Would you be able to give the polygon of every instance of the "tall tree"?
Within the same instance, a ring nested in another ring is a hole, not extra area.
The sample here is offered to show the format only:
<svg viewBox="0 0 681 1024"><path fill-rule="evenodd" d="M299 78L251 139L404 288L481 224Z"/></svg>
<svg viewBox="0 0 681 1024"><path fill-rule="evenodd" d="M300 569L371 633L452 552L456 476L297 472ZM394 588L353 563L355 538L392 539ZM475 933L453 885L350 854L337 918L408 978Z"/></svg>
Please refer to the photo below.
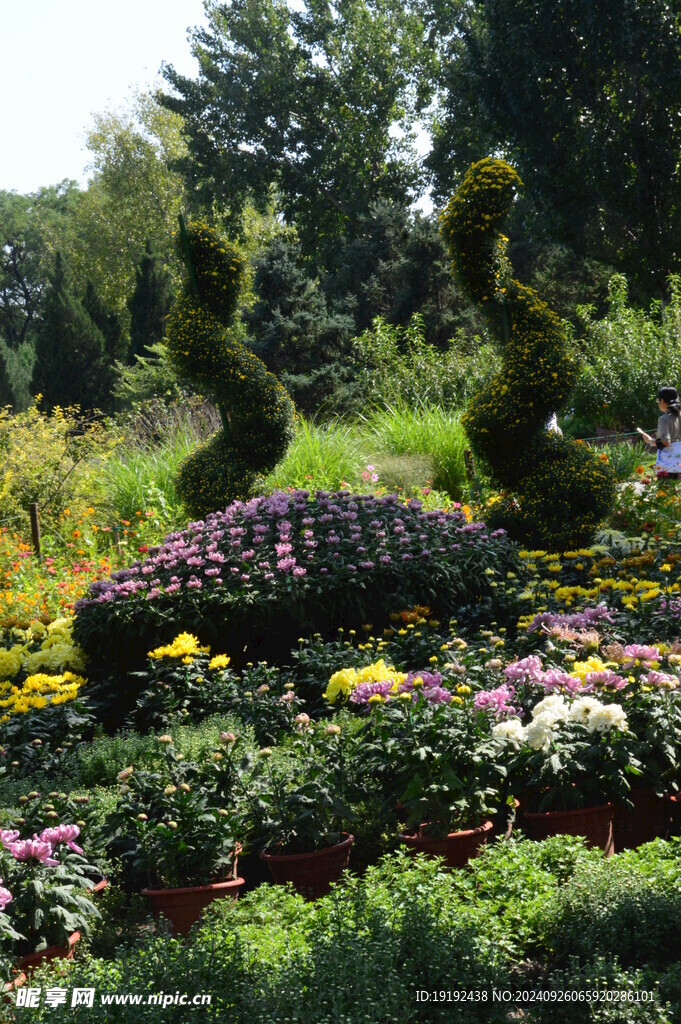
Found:
<svg viewBox="0 0 681 1024"><path fill-rule="evenodd" d="M62 248L68 235L71 223L81 195L75 182L64 181L60 185L38 190L34 194L22 195L10 192L0 192L0 335L9 349L16 350L31 342L39 313L41 296L47 283L56 248Z"/></svg>
<svg viewBox="0 0 681 1024"><path fill-rule="evenodd" d="M120 319L116 312L107 308L93 283L88 281L82 305L104 338L104 353L106 361L112 366L114 362L126 359L129 345L123 331Z"/></svg>
<svg viewBox="0 0 681 1024"><path fill-rule="evenodd" d="M440 104L433 125L434 146L429 159L439 199L443 199L470 162L492 152L505 155L518 169L536 210L531 229L570 246L574 251L603 259L628 272L643 292L663 294L667 275L680 266L681 254L681 45L680 0L556 0L550 3L533 0L433 0L444 51Z"/></svg>
<svg viewBox="0 0 681 1024"><path fill-rule="evenodd" d="M193 31L193 50L200 63L199 79L192 81L166 66L164 74L174 93L163 96L162 103L182 116L188 145L188 157L181 163L191 194L206 205L216 200L230 212L232 230L238 223L249 195L262 205L268 201L275 185L286 220L296 223L305 255L317 254L324 242L351 231L360 213L377 198L407 204L419 191L419 169L412 143L414 119L428 101L432 75L424 72L431 58L420 16L401 0L308 0L295 10L284 0L233 0L229 3L207 3L208 27Z"/></svg>
<svg viewBox="0 0 681 1024"><path fill-rule="evenodd" d="M253 341L253 349L271 371L280 377L300 410L308 415L315 412L348 382L351 375L349 367L350 340L354 333L354 317L346 313L329 311L326 299L317 279L311 276L308 265L295 239L280 236L274 239L256 262L254 281L255 302L246 315L246 323Z"/></svg>
<svg viewBox="0 0 681 1024"><path fill-rule="evenodd" d="M111 401L111 367L107 358L105 338L81 302L72 291L70 280L62 256L58 253L44 300L41 322L36 341L36 359L33 378L33 393L41 394L44 407L79 405L82 410L109 410Z"/></svg>
<svg viewBox="0 0 681 1024"><path fill-rule="evenodd" d="M172 292L170 278L166 270L159 262L153 251L151 241L147 239L144 253L136 270L135 290L127 302L130 315L130 345L128 357L132 363L136 355L144 356L146 348L160 342L164 335L165 323L172 301Z"/></svg>

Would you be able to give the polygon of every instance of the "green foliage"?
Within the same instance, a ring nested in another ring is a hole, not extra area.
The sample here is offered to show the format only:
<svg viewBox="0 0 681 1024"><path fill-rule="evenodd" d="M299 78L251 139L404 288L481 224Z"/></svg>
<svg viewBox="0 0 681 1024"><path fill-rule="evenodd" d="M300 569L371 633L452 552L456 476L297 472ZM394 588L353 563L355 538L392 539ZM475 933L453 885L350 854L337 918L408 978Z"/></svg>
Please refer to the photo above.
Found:
<svg viewBox="0 0 681 1024"><path fill-rule="evenodd" d="M129 357L143 357L145 352L161 342L164 335L166 318L171 306L172 298L169 274L159 263L150 241L147 240L144 253L136 270L135 288L128 301L128 309L130 313L130 344Z"/></svg>
<svg viewBox="0 0 681 1024"><path fill-rule="evenodd" d="M41 395L44 406L50 411L57 406L79 405L84 410L112 411L113 361L121 354L119 325L104 310L92 288L88 289L84 302L79 301L74 293L61 256L57 254L54 270L43 302L41 324L36 340L36 356L32 384L34 393Z"/></svg>
<svg viewBox="0 0 681 1024"><path fill-rule="evenodd" d="M347 314L334 314L328 311L326 298L317 281L311 277L297 242L278 235L256 261L253 287L256 298L245 319L253 341L253 350L263 361L269 370L279 376L294 400L297 408L309 414L314 412L336 392L338 375L348 377L348 343L354 327L354 319Z"/></svg>
<svg viewBox="0 0 681 1024"><path fill-rule="evenodd" d="M183 463L179 471L178 489L191 515L204 516L237 499L251 497L262 478L261 474L271 469L285 453L292 434L293 406L284 389L265 368L263 363L239 341L233 325L243 274L243 260L235 249L222 242L212 229L201 223L181 230L178 242L186 262L187 279L183 296L177 300L168 319L167 342L173 367L197 387L216 397L224 428L198 447Z"/></svg>
<svg viewBox="0 0 681 1024"><path fill-rule="evenodd" d="M474 394L484 388L497 367L498 357L493 346L477 337L470 344L462 327L458 329L455 337L450 339L446 350L442 351L427 341L423 313L415 313L406 327L391 324L382 317L374 318L372 325L354 340L356 357L360 365L360 380L364 389L374 402L389 406L400 405L422 408L426 405L460 408Z"/></svg>
<svg viewBox="0 0 681 1024"><path fill-rule="evenodd" d="M104 465L115 445L115 440L98 421L85 421L77 408L56 410L49 417L34 405L25 412L13 415L6 410L0 413L0 523L29 532L28 505L34 502L38 504L43 528L56 526L65 508L69 507L75 520L91 503L93 464Z"/></svg>
<svg viewBox="0 0 681 1024"><path fill-rule="evenodd" d="M618 0L596 8L585 0L546 9L529 0L486 3L436 4L435 14L442 46L439 80L444 90L433 122L434 144L428 163L436 176L436 195L444 197L450 192L453 175L462 175L481 152L512 154L533 203L524 211L530 234L560 241L581 255L604 260L633 277L646 295L664 295L666 274L678 270L681 211L678 186L681 127L673 115L681 98L680 39L677 29L677 11L662 0L635 5Z"/></svg>
<svg viewBox="0 0 681 1024"><path fill-rule="evenodd" d="M487 715L472 709L453 715L447 705L435 705L422 698L413 703L410 696L406 702L395 700L376 706L372 711L370 724L363 738L359 755L364 761L367 774L374 778L383 790L387 803L400 803L400 814L405 816L407 829L438 838L456 830L476 828L488 821L497 809L505 769L490 739Z"/></svg>
<svg viewBox="0 0 681 1024"><path fill-rule="evenodd" d="M171 236L184 196L183 180L171 166L187 151L181 136L181 118L161 107L147 94L137 94L126 109L95 114L85 142L92 156L92 180L81 196L72 229L76 237L64 249L77 281L83 285L88 278L92 279L107 306L118 312L127 335L130 324L127 302L134 290L140 256L148 241L175 281L179 276L179 267L173 251Z"/></svg>
<svg viewBox="0 0 681 1024"><path fill-rule="evenodd" d="M122 434L126 442L104 464L94 486L99 506L118 519L134 521L136 512L144 510L153 510L158 518L158 527L162 534L186 522L186 514L178 491L177 476L180 466L208 431L192 421L190 414L182 415L178 415L148 416L143 426L138 419L137 426L141 432L151 428L153 432L152 438L141 438L132 432ZM156 434L158 426L167 428Z"/></svg>
<svg viewBox="0 0 681 1024"><path fill-rule="evenodd" d="M458 501L466 494L466 473L463 453L466 446L466 438L458 415L436 405L432 406L423 405L414 407L404 402L400 402L384 410L379 408L361 417L366 446L372 455L376 452L376 461L380 480L382 475L381 452L391 456L424 456L430 465L426 480L432 487Z"/></svg>
<svg viewBox="0 0 681 1024"><path fill-rule="evenodd" d="M608 312L602 320L594 319L591 307L581 307L578 311L584 324L583 353L583 367L572 398L575 414L593 427L597 425L627 431L654 423L658 414L655 398L660 387L669 384L675 386L681 379L681 354L678 349L681 332L681 277L673 274L669 279L670 300L664 307L658 302L653 303L648 312L629 305L626 279L620 274L610 279Z"/></svg>
<svg viewBox="0 0 681 1024"><path fill-rule="evenodd" d="M113 390L116 407L120 410L139 410L149 404L156 405L161 402L171 404L186 397L191 390L186 383L179 380L170 363L168 350L165 344L158 342L144 349L147 354L136 354L132 365L118 363L116 367L117 375Z"/></svg>
<svg viewBox="0 0 681 1024"><path fill-rule="evenodd" d="M206 28L194 30L193 39L201 70L197 82L181 76L171 66L163 72L174 93L161 98L165 106L182 115L189 153L181 165L194 194L204 206L216 205L229 210L234 230L249 195L261 206L270 200L270 188L275 184L286 219L296 223L306 253L311 254L327 243L331 245L377 198L405 204L418 174L410 128L417 112L429 101L429 76L423 74L431 59L420 14L393 0L350 0L336 10L307 1L301 10L292 10L283 0L260 0L209 10ZM389 130L396 124L407 130L399 135Z"/></svg>
<svg viewBox="0 0 681 1024"><path fill-rule="evenodd" d="M471 297L483 306L503 337L503 368L469 404L462 421L475 452L487 463L497 484L516 493L517 497L506 495L493 510L490 523L507 525L513 536L560 550L587 542L614 502L614 480L608 468L588 451L545 429L547 418L565 403L576 380L577 368L559 319L533 291L511 278L504 253L505 237L499 234L521 179L506 162L487 158L471 166L458 190L454 193L441 219L452 252L453 264Z"/></svg>
<svg viewBox="0 0 681 1024"><path fill-rule="evenodd" d="M218 808L216 798L202 777L198 764L178 758L171 737L160 736L166 759L161 772L151 772L128 767L120 774L124 784L116 807L102 825L102 834L108 837L107 850L111 858L122 859L128 885L139 887L164 888L210 884L234 877L235 844L228 812L224 807Z"/></svg>
<svg viewBox="0 0 681 1024"><path fill-rule="evenodd" d="M596 954L615 953L624 966L657 966L676 959L676 938L681 901L678 861L665 858L665 869L658 878L650 868L640 871L648 856L648 847L642 847L632 856L618 857L612 864L606 861L577 868L570 884L549 897L539 913L539 949L557 965L568 964L571 956L578 956L585 962ZM678 840L673 840L671 849L678 853Z"/></svg>
<svg viewBox="0 0 681 1024"><path fill-rule="evenodd" d="M316 424L303 418L296 420L296 433L282 461L265 480L264 490L283 490L289 487L308 489L314 487L332 491L340 489L343 483L358 479L365 460L361 436L354 425L337 420L332 420L322 424Z"/></svg>

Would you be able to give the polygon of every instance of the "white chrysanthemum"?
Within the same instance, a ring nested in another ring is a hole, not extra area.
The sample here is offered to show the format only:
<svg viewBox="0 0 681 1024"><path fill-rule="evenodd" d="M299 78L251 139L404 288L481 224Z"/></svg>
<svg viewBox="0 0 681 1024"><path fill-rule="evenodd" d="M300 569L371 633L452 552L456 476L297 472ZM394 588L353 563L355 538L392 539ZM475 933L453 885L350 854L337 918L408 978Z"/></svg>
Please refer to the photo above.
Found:
<svg viewBox="0 0 681 1024"><path fill-rule="evenodd" d="M549 721L553 724L568 719L570 707L562 695L555 694L551 694L541 700L534 708L532 714L534 719L540 718Z"/></svg>
<svg viewBox="0 0 681 1024"><path fill-rule="evenodd" d="M522 724L519 719L513 717L495 725L492 730L492 736L496 739L512 742L518 745L523 744L525 737L525 731Z"/></svg>
<svg viewBox="0 0 681 1024"><path fill-rule="evenodd" d="M556 720L549 715L540 715L531 721L525 729L525 739L527 743L532 749L539 750L547 750L550 746L553 736L553 728Z"/></svg>
<svg viewBox="0 0 681 1024"><path fill-rule="evenodd" d="M587 724L590 720L591 715L603 709L604 705L596 699L588 696L584 696L575 700L570 707L569 712L569 721L576 722L582 724Z"/></svg>
<svg viewBox="0 0 681 1024"><path fill-rule="evenodd" d="M627 731L628 727L627 716L620 704L612 704L610 705L603 705L598 709L591 712L588 719L587 727L590 732L606 732L612 729L618 729L621 731Z"/></svg>

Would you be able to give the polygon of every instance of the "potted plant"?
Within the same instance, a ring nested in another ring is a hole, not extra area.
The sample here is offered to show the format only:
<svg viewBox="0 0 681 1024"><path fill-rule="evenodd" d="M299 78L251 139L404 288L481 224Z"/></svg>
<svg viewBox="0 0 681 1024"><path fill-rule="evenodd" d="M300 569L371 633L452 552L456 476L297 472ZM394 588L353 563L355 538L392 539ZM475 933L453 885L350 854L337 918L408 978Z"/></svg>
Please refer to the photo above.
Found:
<svg viewBox="0 0 681 1024"><path fill-rule="evenodd" d="M522 826L531 837L539 840L560 833L585 836L589 845L599 847L609 854L613 852L614 799L627 802L629 790L627 775L639 773L639 764L634 752L635 739L629 730L626 712L619 703L603 703L590 695L571 699L553 693L537 703L526 726L515 716L494 726L492 732L502 751L508 756L511 785L521 800Z"/></svg>
<svg viewBox="0 0 681 1024"><path fill-rule="evenodd" d="M81 848L75 843L80 831L77 825L61 825L44 829L30 839L22 839L18 830L0 830L0 875L3 879L3 909L9 905L10 929L2 927L4 953L17 961L22 970L35 967L45 960L71 957L75 945L81 936L89 933L90 920L101 916L88 896L92 872L96 869L86 861Z"/></svg>
<svg viewBox="0 0 681 1024"><path fill-rule="evenodd" d="M79 829L79 843L88 847L88 858L92 865L91 892L99 893L107 886L106 867L103 856L103 852L97 843L98 836L95 825L98 820L98 811L96 806L88 795L70 794L54 790L44 795L36 791L32 791L19 797L17 802L21 813L17 816L11 816L6 819L6 828L19 830L23 835L32 836L40 832L47 826L53 828L60 825L67 825L75 822Z"/></svg>
<svg viewBox="0 0 681 1024"><path fill-rule="evenodd" d="M629 727L635 738L634 753L641 766L630 794L630 805L619 803L615 809L615 850L637 847L658 837L665 838L669 829L679 776L679 761L678 752L681 741L681 694L678 677L666 671L658 671L659 662L656 658L657 669L639 660L633 665L625 663L628 676L627 686L618 695L626 708ZM641 648L641 652L650 654L654 649ZM636 648L632 645L627 650L636 652Z"/></svg>
<svg viewBox="0 0 681 1024"><path fill-rule="evenodd" d="M352 816L346 801L347 769L344 739L341 727L333 723L312 723L307 714L300 713L294 721L296 736L293 746L276 757L272 748L262 748L250 761L249 770L240 775L241 801L241 819L249 841L268 865L276 883L291 882L296 890L311 900L324 895L348 865L354 837L343 828Z"/></svg>
<svg viewBox="0 0 681 1024"><path fill-rule="evenodd" d="M115 811L107 818L104 826L108 836L107 851L111 857L122 861L127 871L129 884L141 886L142 894L149 899L156 914L164 914L176 934L187 934L205 907L216 898L236 898L245 880L237 876L237 861L241 846L234 839L230 812L222 806L197 764L183 761L175 752L171 736L165 735L158 738L166 749L166 772L135 771L131 765L120 773L121 795Z"/></svg>
<svg viewBox="0 0 681 1024"><path fill-rule="evenodd" d="M448 867L460 867L477 854L491 836L505 770L492 741L488 716L468 699L468 686L459 687L465 695L447 693L441 702L432 700L432 688L426 686L403 692L393 699L372 695L371 730L363 751L375 778L380 780L388 799L396 803L405 821L405 829L399 840L412 851L443 856Z"/></svg>

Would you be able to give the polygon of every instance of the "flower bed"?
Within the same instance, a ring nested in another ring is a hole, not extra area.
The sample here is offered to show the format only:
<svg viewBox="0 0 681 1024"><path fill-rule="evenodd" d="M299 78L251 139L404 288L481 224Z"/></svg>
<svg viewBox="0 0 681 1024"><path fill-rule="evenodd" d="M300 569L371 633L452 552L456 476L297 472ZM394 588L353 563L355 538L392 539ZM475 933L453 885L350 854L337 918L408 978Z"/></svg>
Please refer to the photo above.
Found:
<svg viewBox="0 0 681 1024"><path fill-rule="evenodd" d="M170 640L181 629L191 629L206 643L219 642L235 659L247 643L250 653L283 657L291 647L291 637L302 631L327 633L339 625L358 626L370 616L385 617L400 606L426 600L444 613L469 607L493 613L505 596L492 577L519 568L513 546L501 530L490 534L482 523L467 523L462 513L423 512L418 501L401 506L395 496L380 497L300 491L235 504L170 536L149 558L91 587L87 598L77 603L74 635L97 669L114 658L121 664L138 659L159 642Z"/></svg>

